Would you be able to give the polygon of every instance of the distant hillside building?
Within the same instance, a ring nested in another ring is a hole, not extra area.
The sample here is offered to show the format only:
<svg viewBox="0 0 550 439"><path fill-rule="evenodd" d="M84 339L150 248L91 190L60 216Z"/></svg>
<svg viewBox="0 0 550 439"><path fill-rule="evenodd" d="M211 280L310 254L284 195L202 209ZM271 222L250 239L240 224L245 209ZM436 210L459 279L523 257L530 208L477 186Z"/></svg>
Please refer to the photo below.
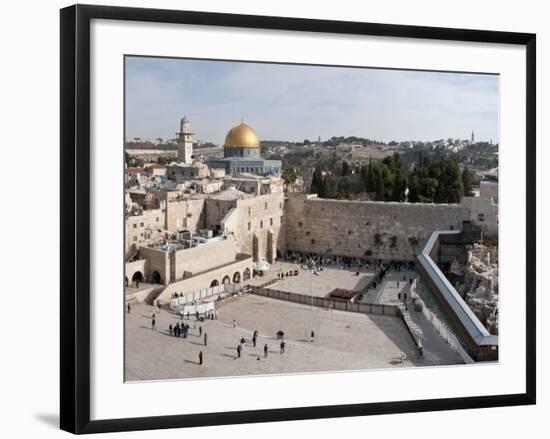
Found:
<svg viewBox="0 0 550 439"><path fill-rule="evenodd" d="M280 160L266 160L261 157L260 148L260 139L254 130L243 122L231 128L225 139L224 146L224 157L220 159L213 159L208 161L209 168L223 168L228 175L235 175L245 173L260 175L278 175L281 173L282 163Z"/></svg>

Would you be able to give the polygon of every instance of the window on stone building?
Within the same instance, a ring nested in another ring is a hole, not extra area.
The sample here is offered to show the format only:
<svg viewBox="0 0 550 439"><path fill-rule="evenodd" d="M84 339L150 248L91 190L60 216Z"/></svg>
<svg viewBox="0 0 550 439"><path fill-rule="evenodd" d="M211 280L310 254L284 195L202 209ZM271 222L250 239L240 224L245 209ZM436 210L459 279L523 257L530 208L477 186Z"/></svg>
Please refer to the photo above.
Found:
<svg viewBox="0 0 550 439"><path fill-rule="evenodd" d="M251 229L251 224L252 223L248 222L248 231L252 230Z"/></svg>
<svg viewBox="0 0 550 439"><path fill-rule="evenodd" d="M270 226L273 226L273 218L270 218Z"/></svg>
<svg viewBox="0 0 550 439"><path fill-rule="evenodd" d="M260 223L260 228L263 228L263 220L261 220Z"/></svg>
<svg viewBox="0 0 550 439"><path fill-rule="evenodd" d="M144 223L142 221L140 224L140 227L144 227Z"/></svg>
<svg viewBox="0 0 550 439"><path fill-rule="evenodd" d="M135 222L133 225L133 228L137 228L137 224Z"/></svg>
<svg viewBox="0 0 550 439"><path fill-rule="evenodd" d="M480 222L484 222L485 218L485 215L483 213L479 213L481 214L478 214L478 221Z"/></svg>
<svg viewBox="0 0 550 439"><path fill-rule="evenodd" d="M159 217L156 217L156 222L159 222Z"/></svg>
<svg viewBox="0 0 550 439"><path fill-rule="evenodd" d="M266 203L264 203L265 208L267 211L268 205L267 201Z"/></svg>

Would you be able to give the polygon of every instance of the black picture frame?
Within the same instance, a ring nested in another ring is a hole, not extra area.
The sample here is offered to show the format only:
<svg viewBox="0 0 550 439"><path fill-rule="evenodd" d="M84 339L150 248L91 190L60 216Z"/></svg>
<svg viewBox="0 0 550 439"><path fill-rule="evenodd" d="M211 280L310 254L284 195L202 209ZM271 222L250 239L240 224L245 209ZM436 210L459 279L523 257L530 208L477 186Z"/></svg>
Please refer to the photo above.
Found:
<svg viewBox="0 0 550 439"><path fill-rule="evenodd" d="M536 396L536 119L536 34L352 22L185 11L82 5L76 5L60 10L60 62L61 108L60 112L61 226L60 351L60 428L76 434L152 429L343 417L535 404ZM324 406L214 413L189 414L119 419L90 420L90 166L90 23L93 19L138 21L310 32L316 32L455 41L512 44L526 47L526 153L527 157L526 228L526 358L525 393L503 395Z"/></svg>

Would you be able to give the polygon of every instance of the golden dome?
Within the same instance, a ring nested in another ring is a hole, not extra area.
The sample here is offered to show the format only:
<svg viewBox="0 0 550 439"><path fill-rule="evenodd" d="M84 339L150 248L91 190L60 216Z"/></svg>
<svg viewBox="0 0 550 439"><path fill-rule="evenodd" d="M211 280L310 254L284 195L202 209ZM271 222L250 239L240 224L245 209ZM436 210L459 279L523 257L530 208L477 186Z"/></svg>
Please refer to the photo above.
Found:
<svg viewBox="0 0 550 439"><path fill-rule="evenodd" d="M226 136L225 140L224 147L235 147L256 148L260 148L260 141L258 136L254 130L249 126L243 123L241 123L231 129Z"/></svg>

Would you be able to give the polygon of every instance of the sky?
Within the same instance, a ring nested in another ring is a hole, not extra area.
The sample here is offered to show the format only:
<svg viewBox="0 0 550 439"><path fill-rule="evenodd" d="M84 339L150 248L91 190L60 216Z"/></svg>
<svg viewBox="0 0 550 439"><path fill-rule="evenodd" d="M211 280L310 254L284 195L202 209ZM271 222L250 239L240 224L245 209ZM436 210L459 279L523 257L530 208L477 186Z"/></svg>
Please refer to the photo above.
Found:
<svg viewBox="0 0 550 439"><path fill-rule="evenodd" d="M387 142L408 140L423 141L452 138L469 139L473 129L477 140L499 142L499 78L494 75L298 65L160 58L126 57L126 138L172 138L179 129L179 121L186 114L196 138L221 145L228 130L242 120L255 129L261 139L291 141L327 139L333 136L358 136Z"/></svg>

